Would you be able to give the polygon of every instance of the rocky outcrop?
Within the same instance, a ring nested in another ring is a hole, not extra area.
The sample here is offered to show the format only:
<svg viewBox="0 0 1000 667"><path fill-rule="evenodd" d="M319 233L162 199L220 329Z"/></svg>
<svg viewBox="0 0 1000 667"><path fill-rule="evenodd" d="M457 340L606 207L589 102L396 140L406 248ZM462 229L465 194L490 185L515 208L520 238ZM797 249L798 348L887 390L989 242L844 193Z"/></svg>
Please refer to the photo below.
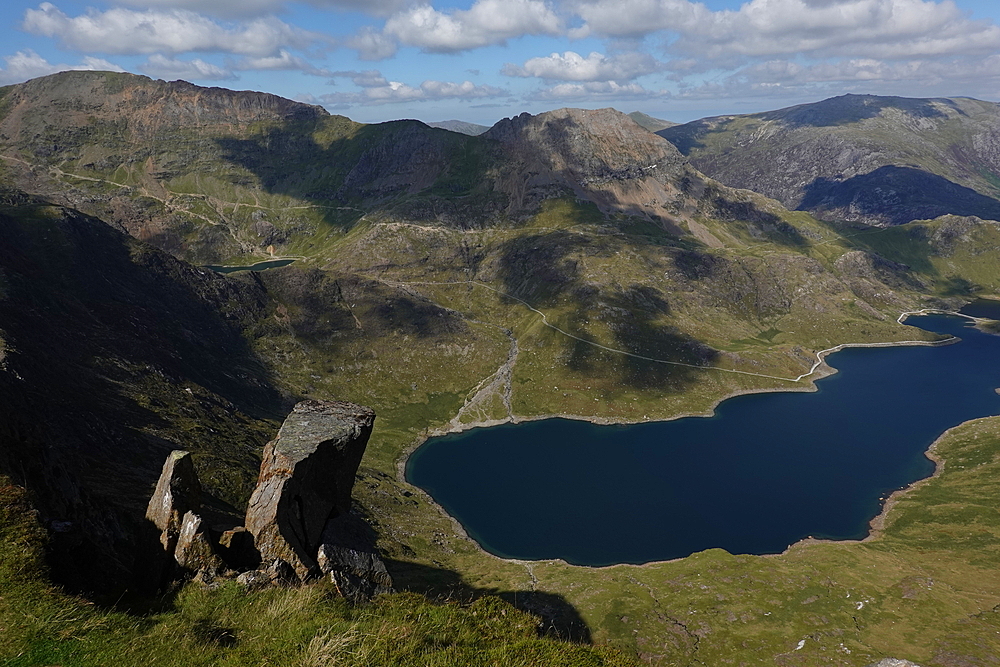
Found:
<svg viewBox="0 0 1000 667"><path fill-rule="evenodd" d="M246 523L264 562L280 559L291 565L301 580L318 574L316 555L322 543L323 530L329 518L349 513L354 478L372 429L375 415L371 409L345 402L305 401L298 404L286 419L276 438L265 447L258 484L250 499Z"/></svg>
<svg viewBox="0 0 1000 667"><path fill-rule="evenodd" d="M228 568L216 552L204 521L202 517L189 510L184 516L179 537L174 552L174 557L178 565L185 570L199 573L205 576L214 576L223 574Z"/></svg>
<svg viewBox="0 0 1000 667"><path fill-rule="evenodd" d="M178 571L187 574L195 573L205 578L215 578L230 569L217 552L205 521L202 517L204 494L189 451L175 450L168 455L153 495L148 504L146 517L159 531L159 549L150 554L140 578L145 580L145 588L155 588L176 577Z"/></svg>
<svg viewBox="0 0 1000 667"><path fill-rule="evenodd" d="M510 196L509 211L533 210L541 200L570 191L578 198L593 201L603 212L624 213L655 219L661 219L665 207L674 204L681 193L678 184L685 171L685 160L674 146L644 129L627 116L613 109L588 110L560 109L533 116L527 113L500 121L481 136L499 143L504 157L498 172L496 187Z"/></svg>
<svg viewBox="0 0 1000 667"><path fill-rule="evenodd" d="M374 536L370 528L357 515L345 514L329 520L324 528L321 545L317 555L318 566L344 597L356 600L369 598L392 590L392 581L374 545Z"/></svg>
<svg viewBox="0 0 1000 667"><path fill-rule="evenodd" d="M149 502L145 516L161 531L160 542L165 551L173 553L180 535L185 515L201 507L202 488L194 467L190 452L179 450L175 450L169 454L164 464L154 493Z"/></svg>
<svg viewBox="0 0 1000 667"><path fill-rule="evenodd" d="M179 570L205 583L232 576L248 588L299 583L326 575L344 597L360 600L391 591L392 581L375 547L375 535L362 519L350 513L352 485L376 417L371 409L350 403L312 400L297 404L282 426L276 438L265 447L258 483L251 497L244 526L210 527L203 517L203 495L189 452L177 451L170 453L146 515L160 532L161 553L172 557L172 568L153 558L153 580L162 581L166 572Z"/></svg>

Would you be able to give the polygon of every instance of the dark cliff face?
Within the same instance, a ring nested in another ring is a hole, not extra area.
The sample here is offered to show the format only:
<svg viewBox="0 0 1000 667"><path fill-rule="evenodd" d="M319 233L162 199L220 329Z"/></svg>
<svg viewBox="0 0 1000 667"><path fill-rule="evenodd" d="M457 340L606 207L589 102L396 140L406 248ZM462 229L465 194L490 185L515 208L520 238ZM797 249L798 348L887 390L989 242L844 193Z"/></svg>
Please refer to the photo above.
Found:
<svg viewBox="0 0 1000 667"><path fill-rule="evenodd" d="M750 189L781 201L785 206L813 212L824 218L884 226L948 214L973 215L990 220L1000 216L1000 106L971 99L914 99L865 95L847 95L815 103L759 114L708 118L662 130L657 133L675 144L699 170L729 186Z"/></svg>
<svg viewBox="0 0 1000 667"><path fill-rule="evenodd" d="M284 410L266 369L241 338L242 327L259 317L267 298L262 288L251 279L226 279L184 263L110 228L107 224L69 209L29 201L0 207L0 231L8 246L0 258L0 405L0 470L33 491L42 518L52 532L56 575L71 588L109 591L122 584L131 565L133 538L151 485L159 474L157 462L180 444L201 454L208 486L233 502L246 497L252 486L259 448Z"/></svg>

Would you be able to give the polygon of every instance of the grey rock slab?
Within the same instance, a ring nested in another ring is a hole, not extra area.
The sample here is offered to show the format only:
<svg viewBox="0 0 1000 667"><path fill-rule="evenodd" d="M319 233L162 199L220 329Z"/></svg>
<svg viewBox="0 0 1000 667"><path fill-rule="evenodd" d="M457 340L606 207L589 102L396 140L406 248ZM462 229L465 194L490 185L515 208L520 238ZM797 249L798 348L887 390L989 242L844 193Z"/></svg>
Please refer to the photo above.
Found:
<svg viewBox="0 0 1000 667"><path fill-rule="evenodd" d="M316 558L324 527L329 518L349 512L354 479L370 435L375 416L372 409L347 402L310 400L298 403L282 425L276 438L265 447L257 486L250 499L245 525L252 535L263 562L280 559L291 565L300 581L319 574Z"/></svg>
<svg viewBox="0 0 1000 667"><path fill-rule="evenodd" d="M146 516L161 532L161 544L168 553L174 550L184 516L187 512L199 510L201 505L202 489L189 452L181 450L173 450L168 456L164 464L155 490L147 506Z"/></svg>

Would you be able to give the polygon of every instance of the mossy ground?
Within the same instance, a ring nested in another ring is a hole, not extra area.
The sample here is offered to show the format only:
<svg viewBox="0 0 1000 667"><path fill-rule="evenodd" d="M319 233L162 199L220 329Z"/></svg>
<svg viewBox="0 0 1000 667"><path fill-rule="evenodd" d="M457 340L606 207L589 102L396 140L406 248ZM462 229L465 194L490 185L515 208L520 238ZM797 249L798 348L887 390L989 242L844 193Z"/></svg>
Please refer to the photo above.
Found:
<svg viewBox="0 0 1000 667"><path fill-rule="evenodd" d="M24 491L0 478L0 657L1 664L12 667L60 664L65 667L103 666L113 664L170 666L215 665L285 665L299 667L326 667L331 665L453 667L476 664L509 667L552 665L571 667L625 667L637 663L626 653L610 647L591 647L542 636L539 619L495 597L485 596L470 602L434 601L410 592L383 596L369 604L354 606L323 585L248 592L231 582L213 590L189 585L151 609L119 611L104 609L57 591L46 582L43 552L45 533L34 519Z"/></svg>

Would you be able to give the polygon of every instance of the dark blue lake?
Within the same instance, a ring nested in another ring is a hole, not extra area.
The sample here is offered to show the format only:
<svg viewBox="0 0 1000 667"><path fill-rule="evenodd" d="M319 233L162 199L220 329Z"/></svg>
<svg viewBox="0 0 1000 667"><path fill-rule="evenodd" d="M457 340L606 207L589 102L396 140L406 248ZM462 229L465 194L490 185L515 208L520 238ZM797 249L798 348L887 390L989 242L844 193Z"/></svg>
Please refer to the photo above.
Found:
<svg viewBox="0 0 1000 667"><path fill-rule="evenodd" d="M278 268L292 264L296 260L292 259L280 259L278 260L270 260L259 262L252 265L240 266L205 265L205 267L215 272L224 274L245 271L249 271L258 272L273 268Z"/></svg>
<svg viewBox="0 0 1000 667"><path fill-rule="evenodd" d="M576 564L638 563L682 557L716 546L733 553L772 554L807 536L837 539L862 539L887 494L933 473L933 465L923 453L944 430L972 418L1000 414L1000 336L983 335L958 317L924 316L907 319L907 324L962 337L961 343L937 347L848 348L827 358L840 372L818 382L819 392L755 394L725 400L713 416L625 426L596 426L586 422L556 419L479 429L429 440L408 459L407 480L429 492L486 550L501 556L528 559L561 558Z"/></svg>
<svg viewBox="0 0 1000 667"><path fill-rule="evenodd" d="M959 311L969 316L1000 320L1000 300L992 299L977 299L968 304Z"/></svg>

